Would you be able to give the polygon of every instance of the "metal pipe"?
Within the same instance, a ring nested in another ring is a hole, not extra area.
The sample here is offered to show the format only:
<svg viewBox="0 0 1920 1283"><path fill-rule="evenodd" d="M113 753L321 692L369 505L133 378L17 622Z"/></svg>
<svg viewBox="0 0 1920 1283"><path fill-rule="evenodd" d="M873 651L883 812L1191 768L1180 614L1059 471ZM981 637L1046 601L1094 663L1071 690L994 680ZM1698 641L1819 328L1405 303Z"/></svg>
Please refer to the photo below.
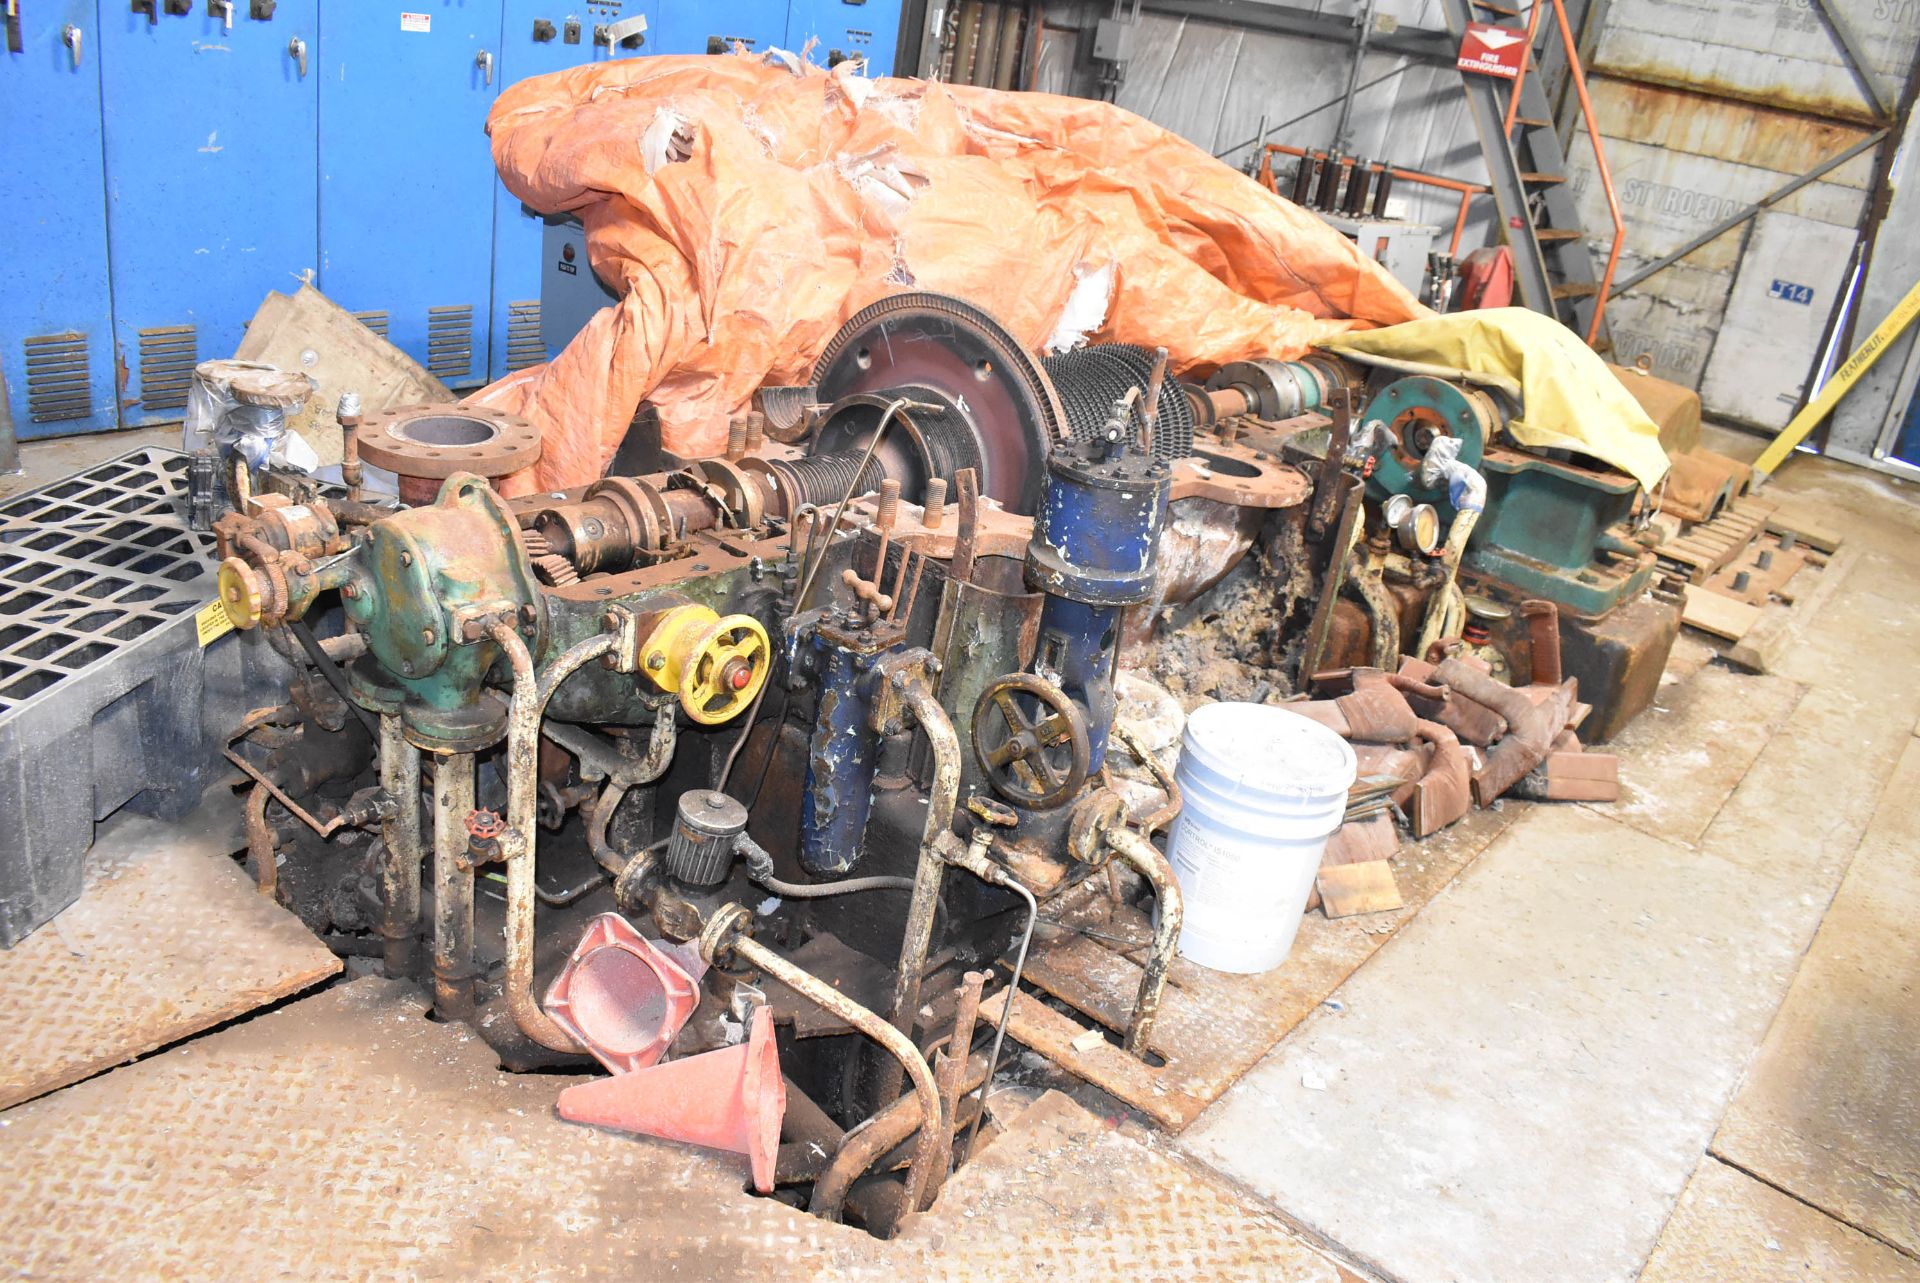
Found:
<svg viewBox="0 0 1920 1283"><path fill-rule="evenodd" d="M1019 995L1019 988L1038 915L1037 901L1032 892L1009 873L1003 870L1004 878L999 883L1023 898L1027 902L1028 918L1020 942L1006 995L988 1056L988 1069L979 1089L979 1107L968 1133L966 1156L971 1156L980 1125L986 1114L986 1104L993 1076L996 1071L1014 1003Z"/></svg>
<svg viewBox="0 0 1920 1283"><path fill-rule="evenodd" d="M435 893L433 959L435 1012L446 1021L471 1021L475 1011L474 986L474 873L467 859L468 837L464 823L474 807L474 757L469 752L441 756L434 773L433 872Z"/></svg>
<svg viewBox="0 0 1920 1283"><path fill-rule="evenodd" d="M1154 934L1123 1046L1128 1053L1144 1060L1149 1050L1149 1038L1159 1010L1169 970L1174 959L1183 919L1183 901L1172 867L1164 855L1140 834L1120 826L1103 831L1103 839L1113 854L1141 874L1154 891L1158 911Z"/></svg>
<svg viewBox="0 0 1920 1283"><path fill-rule="evenodd" d="M415 946L420 906L423 851L421 827L421 759L419 749L405 738L399 714L383 713L380 720L380 783L390 802L382 826L385 857L381 866L383 959L388 976L398 978L410 975L415 963Z"/></svg>
<svg viewBox="0 0 1920 1283"><path fill-rule="evenodd" d="M516 1025L529 1038L547 1048L564 1052L581 1051L579 1043L540 1009L532 994L536 892L535 855L540 725L545 704L559 684L592 659L612 650L620 641L616 633L605 633L583 640L562 653L544 673L536 676L532 658L514 623L499 618L488 628L488 636L502 648L512 668L512 694L508 715L506 771L508 790L507 838L502 844L507 870L505 997Z"/></svg>
<svg viewBox="0 0 1920 1283"><path fill-rule="evenodd" d="M911 1082L921 1108L919 1138L909 1170L908 1189L910 1205L918 1207L940 1153L939 1133L940 1101L932 1071L909 1037L837 989L745 935L735 933L728 946L737 959L751 965L841 1019L885 1048L898 1062ZM703 956L712 964L718 951L708 933L703 933L700 942Z"/></svg>
<svg viewBox="0 0 1920 1283"><path fill-rule="evenodd" d="M937 840L950 832L960 783L961 761L957 735L941 704L916 667L897 666L888 676L926 735L934 763L934 773L892 998L891 1017L894 1028L911 1039L919 1003L920 990L946 864ZM899 1090L898 1076L884 1071L879 1077L881 1100L891 1099Z"/></svg>
<svg viewBox="0 0 1920 1283"><path fill-rule="evenodd" d="M1177 817L1183 808L1184 800L1175 777L1149 748L1144 745L1133 731L1116 722L1111 733L1124 744L1140 764L1149 771L1167 794L1167 803L1140 822L1140 832L1150 835Z"/></svg>
<svg viewBox="0 0 1920 1283"><path fill-rule="evenodd" d="M277 892L277 866L274 835L266 817L266 804L271 795L264 781L255 784L248 797L244 813L245 829L249 854L254 863L258 890L262 896L273 900Z"/></svg>
<svg viewBox="0 0 1920 1283"><path fill-rule="evenodd" d="M951 1035L936 1072L943 1125L940 1130L942 1153L919 1210L925 1210L932 1204L951 1166L952 1133L957 1121L958 1100L962 1090L962 1072L971 1058L971 1046L983 989L990 973L983 971L968 971L957 990L956 1009Z"/></svg>
<svg viewBox="0 0 1920 1283"><path fill-rule="evenodd" d="M925 1115L918 1095L903 1096L848 1132L815 1183L808 1207L809 1213L830 1220L839 1220L849 1188L881 1159L921 1128ZM960 1085L962 1095L982 1087L987 1077L987 1057L983 1055L968 1057ZM951 1153L951 1137L947 1138L946 1150Z"/></svg>

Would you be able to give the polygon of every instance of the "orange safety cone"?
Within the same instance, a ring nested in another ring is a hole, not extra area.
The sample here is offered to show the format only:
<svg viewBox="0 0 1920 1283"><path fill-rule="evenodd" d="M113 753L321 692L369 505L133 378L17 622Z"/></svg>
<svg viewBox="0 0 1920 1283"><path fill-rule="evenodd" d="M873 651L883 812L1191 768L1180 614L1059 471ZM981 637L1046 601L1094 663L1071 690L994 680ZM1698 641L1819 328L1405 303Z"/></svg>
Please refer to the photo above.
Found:
<svg viewBox="0 0 1920 1283"><path fill-rule="evenodd" d="M544 1004L547 1014L612 1073L622 1074L658 1063L699 1002L698 979L704 968L642 936L623 916L608 912L592 920L565 967L550 988Z"/></svg>
<svg viewBox="0 0 1920 1283"><path fill-rule="evenodd" d="M771 1193L786 1098L770 1012L764 1006L755 1011L746 1043L563 1089L557 1102L560 1115L569 1120L749 1155L755 1190Z"/></svg>

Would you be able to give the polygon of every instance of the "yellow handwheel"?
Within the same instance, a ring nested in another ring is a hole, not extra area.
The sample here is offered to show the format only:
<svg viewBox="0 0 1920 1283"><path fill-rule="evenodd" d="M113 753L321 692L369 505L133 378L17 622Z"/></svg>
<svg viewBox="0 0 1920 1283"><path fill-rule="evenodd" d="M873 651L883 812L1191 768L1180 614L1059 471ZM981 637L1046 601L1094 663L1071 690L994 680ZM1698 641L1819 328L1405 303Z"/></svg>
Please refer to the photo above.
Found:
<svg viewBox="0 0 1920 1283"><path fill-rule="evenodd" d="M720 618L699 636L679 687L679 699L690 718L703 724L719 724L732 718L755 698L766 681L770 668L771 646L763 626L753 617L741 614Z"/></svg>
<svg viewBox="0 0 1920 1283"><path fill-rule="evenodd" d="M749 615L719 616L707 606L690 604L672 610L655 626L642 649L643 670L660 689L675 692L690 719L700 724L717 725L734 717L758 695L770 671L771 646L763 626Z"/></svg>
<svg viewBox="0 0 1920 1283"><path fill-rule="evenodd" d="M236 629L246 630L256 626L264 612L264 594L258 577L251 566L238 557L225 559L219 567L217 581L220 600L228 619Z"/></svg>

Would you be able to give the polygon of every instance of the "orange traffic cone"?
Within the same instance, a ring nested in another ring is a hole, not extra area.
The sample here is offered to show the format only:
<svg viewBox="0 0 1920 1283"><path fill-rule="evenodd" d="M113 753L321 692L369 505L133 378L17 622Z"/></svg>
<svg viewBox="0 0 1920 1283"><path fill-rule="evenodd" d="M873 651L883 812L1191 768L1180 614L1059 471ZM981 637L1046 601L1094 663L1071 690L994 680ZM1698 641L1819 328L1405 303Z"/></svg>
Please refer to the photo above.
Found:
<svg viewBox="0 0 1920 1283"><path fill-rule="evenodd" d="M557 1108L564 1119L749 1155L755 1190L771 1193L786 1096L769 1010L756 1009L746 1043L570 1087L560 1093Z"/></svg>

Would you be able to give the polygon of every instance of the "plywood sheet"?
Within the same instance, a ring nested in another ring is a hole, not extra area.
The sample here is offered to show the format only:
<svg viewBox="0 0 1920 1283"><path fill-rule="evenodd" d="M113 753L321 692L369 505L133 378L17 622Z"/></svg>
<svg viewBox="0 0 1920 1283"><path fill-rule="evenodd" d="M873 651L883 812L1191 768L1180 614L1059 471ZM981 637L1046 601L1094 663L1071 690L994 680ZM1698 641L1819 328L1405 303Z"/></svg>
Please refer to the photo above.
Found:
<svg viewBox="0 0 1920 1283"><path fill-rule="evenodd" d="M47 925L0 956L0 1028L7 1031L7 1054L0 1058L0 1109L32 1098L296 993L340 971L340 962L296 918L262 896L228 854L241 846L238 803L220 790L183 822L168 825L124 812L106 826L90 854L81 898Z"/></svg>

